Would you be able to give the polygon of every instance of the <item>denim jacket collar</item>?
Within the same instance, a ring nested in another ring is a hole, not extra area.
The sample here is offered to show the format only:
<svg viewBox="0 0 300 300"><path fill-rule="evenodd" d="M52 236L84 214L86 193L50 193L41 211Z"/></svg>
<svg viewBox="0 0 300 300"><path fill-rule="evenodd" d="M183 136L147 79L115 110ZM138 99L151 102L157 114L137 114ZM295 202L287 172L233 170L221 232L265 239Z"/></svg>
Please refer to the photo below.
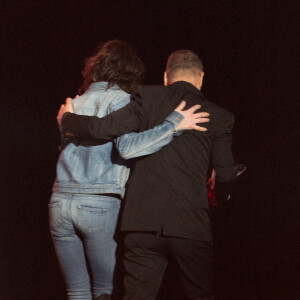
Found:
<svg viewBox="0 0 300 300"><path fill-rule="evenodd" d="M110 83L103 81L99 82L97 82L91 83L89 87L88 86L88 91L94 91L106 89L105 90L108 88L108 84ZM120 88L117 84L113 84L110 88L112 90L120 90Z"/></svg>

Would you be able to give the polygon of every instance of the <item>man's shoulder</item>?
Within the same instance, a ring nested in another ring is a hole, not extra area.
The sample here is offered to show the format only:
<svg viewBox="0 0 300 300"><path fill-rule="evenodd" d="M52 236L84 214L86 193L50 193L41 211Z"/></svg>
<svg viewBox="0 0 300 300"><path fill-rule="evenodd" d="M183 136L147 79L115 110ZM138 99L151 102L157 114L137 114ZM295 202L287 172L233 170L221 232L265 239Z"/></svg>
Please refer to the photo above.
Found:
<svg viewBox="0 0 300 300"><path fill-rule="evenodd" d="M234 119L234 114L228 110L224 108L219 105L212 102L206 99L206 102L204 106L203 104L203 109L207 108L208 112L215 114L221 117L229 120Z"/></svg>
<svg viewBox="0 0 300 300"><path fill-rule="evenodd" d="M146 86L140 86L138 90L133 96L133 98L139 98L145 105L149 105L151 106L159 100L163 99L167 96L169 92L167 87L162 85L148 85Z"/></svg>
<svg viewBox="0 0 300 300"><path fill-rule="evenodd" d="M161 85L144 85L139 87L138 92L142 94L161 93L167 92L168 91L168 87Z"/></svg>

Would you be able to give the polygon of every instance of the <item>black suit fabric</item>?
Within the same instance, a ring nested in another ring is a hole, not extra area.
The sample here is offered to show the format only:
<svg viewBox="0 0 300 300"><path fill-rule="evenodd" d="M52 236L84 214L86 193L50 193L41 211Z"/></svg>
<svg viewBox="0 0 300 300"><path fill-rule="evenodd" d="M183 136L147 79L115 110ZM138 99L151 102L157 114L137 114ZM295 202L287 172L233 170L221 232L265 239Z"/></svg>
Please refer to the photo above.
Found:
<svg viewBox="0 0 300 300"><path fill-rule="evenodd" d="M122 218L121 229L125 231L160 231L165 235L205 241L211 241L211 231L210 220L208 216L208 208L206 188L207 171L210 164L215 168L218 182L229 182L233 179L235 174L233 157L231 150L231 134L234 118L232 114L209 101L205 99L201 92L189 83L183 82L178 82L168 87L158 86L143 87L138 95L143 103L143 108L140 131L144 131L161 123L183 99L187 102L187 107L197 104L201 104L201 111L209 112L211 121L203 125L208 127L208 132L188 131L174 138L172 142L156 153L136 160L134 170L129 181L128 192Z"/></svg>

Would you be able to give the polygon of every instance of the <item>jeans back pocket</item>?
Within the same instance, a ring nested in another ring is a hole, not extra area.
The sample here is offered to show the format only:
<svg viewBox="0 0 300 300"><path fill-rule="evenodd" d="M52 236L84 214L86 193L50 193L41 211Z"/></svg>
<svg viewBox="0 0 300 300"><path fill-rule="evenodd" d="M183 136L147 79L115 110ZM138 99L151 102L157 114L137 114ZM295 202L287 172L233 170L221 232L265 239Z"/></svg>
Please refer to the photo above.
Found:
<svg viewBox="0 0 300 300"><path fill-rule="evenodd" d="M92 232L96 232L104 229L105 221L106 209L104 208L97 208L80 205L77 206L78 218L78 225L83 231Z"/></svg>

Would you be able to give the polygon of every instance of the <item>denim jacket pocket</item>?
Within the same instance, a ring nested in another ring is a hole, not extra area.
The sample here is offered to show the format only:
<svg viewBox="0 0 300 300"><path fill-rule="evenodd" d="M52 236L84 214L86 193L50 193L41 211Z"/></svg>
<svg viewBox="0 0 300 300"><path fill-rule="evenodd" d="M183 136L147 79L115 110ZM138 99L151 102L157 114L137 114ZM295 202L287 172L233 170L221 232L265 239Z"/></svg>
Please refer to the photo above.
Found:
<svg viewBox="0 0 300 300"><path fill-rule="evenodd" d="M104 229L106 210L107 209L101 208L97 208L80 205L77 206L78 218L78 225L83 231L92 232L96 232Z"/></svg>
<svg viewBox="0 0 300 300"><path fill-rule="evenodd" d="M53 202L55 203L51 203L48 205L49 209L49 215L50 225L51 231L52 231L58 228L62 222L62 212L61 214L62 208L62 203L60 202Z"/></svg>

